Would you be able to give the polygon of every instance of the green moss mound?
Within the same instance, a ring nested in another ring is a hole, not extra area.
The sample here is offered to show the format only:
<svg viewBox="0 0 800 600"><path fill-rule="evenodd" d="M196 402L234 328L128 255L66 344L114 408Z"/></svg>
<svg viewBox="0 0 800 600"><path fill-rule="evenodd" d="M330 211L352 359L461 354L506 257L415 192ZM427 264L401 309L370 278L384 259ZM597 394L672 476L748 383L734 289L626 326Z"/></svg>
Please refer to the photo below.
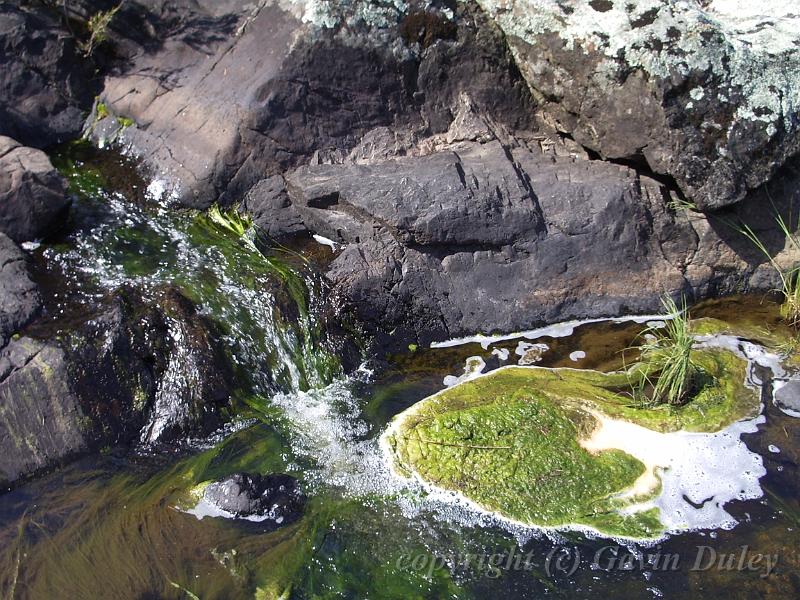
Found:
<svg viewBox="0 0 800 600"><path fill-rule="evenodd" d="M437 487L460 492L486 509L523 523L549 527L580 525L591 527L607 535L636 538L654 538L663 532L657 509L636 512L622 510L631 505L652 498L659 490L651 490L649 498L624 495L646 468L639 460L620 450L608 450L594 454L581 447L580 440L588 438L598 423L592 412L601 412L610 417L627 420L657 431L716 431L741 418L757 415L759 404L758 395L744 385L746 363L724 350L703 350L694 356L707 376L707 383L686 406L637 407L633 398L624 392L635 374L509 366L427 398L397 417L385 440L397 470L407 476L414 473Z"/></svg>

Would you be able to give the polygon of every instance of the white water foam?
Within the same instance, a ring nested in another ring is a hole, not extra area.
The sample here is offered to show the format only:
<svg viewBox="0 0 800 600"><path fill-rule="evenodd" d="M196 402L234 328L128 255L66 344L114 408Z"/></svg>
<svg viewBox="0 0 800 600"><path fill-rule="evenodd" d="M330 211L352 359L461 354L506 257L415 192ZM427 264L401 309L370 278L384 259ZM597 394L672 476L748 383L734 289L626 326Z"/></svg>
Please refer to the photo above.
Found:
<svg viewBox="0 0 800 600"><path fill-rule="evenodd" d="M452 387L458 384L469 380L474 379L482 374L486 367L485 361L480 356L472 356L466 359L464 369L462 374L458 376L450 375L444 377L443 384L447 387Z"/></svg>
<svg viewBox="0 0 800 600"><path fill-rule="evenodd" d="M574 333L575 328L580 326L594 323L609 322L617 324L630 322L639 324L651 321L662 321L666 318L662 315L645 315L614 318L600 318L580 320L573 320L554 324L530 330L508 334L488 335L480 334L431 343L430 348L445 348L474 343L479 343L483 349L488 349L490 345L500 342L522 338L529 340L535 340L544 337L560 338L568 337Z"/></svg>
<svg viewBox="0 0 800 600"><path fill-rule="evenodd" d="M660 509L660 519L668 531L674 533L689 530L732 528L737 522L723 507L732 500L747 500L760 498L763 494L758 480L766 474L761 456L749 450L741 439L742 433L754 433L765 420L763 415L733 424L719 432L711 433L676 432L661 433L626 421L611 419L595 412L600 425L589 439L581 444L589 451L620 449L643 462L647 472L634 484L634 495L646 494L661 482L661 490L656 500L627 507L626 512L637 512L654 507Z"/></svg>
<svg viewBox="0 0 800 600"><path fill-rule="evenodd" d="M316 234L311 235L315 241L320 244L330 247L331 251L335 252L337 244L332 240L326 237Z"/></svg>
<svg viewBox="0 0 800 600"><path fill-rule="evenodd" d="M323 388L276 395L272 401L273 405L281 408L291 424L293 431L291 444L294 455L312 459L319 469L307 471L311 485L325 484L345 489L350 495L359 496L380 493L390 493L402 487L398 481L391 476L376 438L365 438L369 432L368 425L361 418L361 408L351 388L358 379L367 377L371 374L364 366L352 376L338 380Z"/></svg>

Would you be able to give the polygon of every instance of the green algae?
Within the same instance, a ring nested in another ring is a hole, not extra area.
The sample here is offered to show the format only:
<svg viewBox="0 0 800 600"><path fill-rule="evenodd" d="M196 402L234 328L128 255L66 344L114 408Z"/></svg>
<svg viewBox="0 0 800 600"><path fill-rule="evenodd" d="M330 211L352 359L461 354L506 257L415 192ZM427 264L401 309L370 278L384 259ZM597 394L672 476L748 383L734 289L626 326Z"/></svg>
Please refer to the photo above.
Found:
<svg viewBox="0 0 800 600"><path fill-rule="evenodd" d="M595 421L589 413L557 401L538 385L532 386L529 369L508 368L468 382L430 398L405 415L399 426L388 438L397 466L407 473L414 471L425 480L439 487L459 491L483 507L521 522L553 527L577 524L593 526L608 533L636 537L652 537L661 532L649 514L644 520L635 514L625 517L618 513L614 519L604 519L603 515L609 511L609 498L633 485L646 468L640 461L619 451L606 451L593 455L581 447L578 440L592 430Z"/></svg>
<svg viewBox="0 0 800 600"><path fill-rule="evenodd" d="M136 468L117 475L114 469L81 474L73 484L58 490L58 520L35 505L19 521L20 535L0 551L0 584L4 591L13 580L32 597L137 597L186 598L186 590L204 599L381 597L386 598L453 598L460 590L443 562L430 571L403 569L401 558L427 552L425 545L413 539L417 528L397 518L385 524L386 512L395 508L376 499L372 505L303 484L310 497L300 520L270 532L256 524L220 518L198 519L182 511L194 505L206 482L242 470L252 472L293 472L286 458L287 439L269 425L259 424L239 431L214 447L154 473L139 473ZM18 577L13 569L18 556L27 557Z"/></svg>
<svg viewBox="0 0 800 600"><path fill-rule="evenodd" d="M660 490L650 490L637 498L623 495L645 471L645 465L627 453L613 449L590 454L579 442L590 437L598 423L595 414L626 420L656 431L716 431L742 418L756 415L759 409L758 395L744 385L746 363L725 350L693 351L693 358L706 375L705 384L686 405L640 406L632 395L625 392L636 372L604 373L561 368L507 367L433 395L397 417L386 438L397 471L407 477L413 473L434 486L460 492L484 508L520 522L548 527L584 525L610 535L638 538L655 538L663 532L657 509L636 512L623 510L628 506L654 498Z"/></svg>
<svg viewBox="0 0 800 600"><path fill-rule="evenodd" d="M99 153L82 143L62 147L53 157L54 164L66 176L77 199L73 218L78 221L77 251L74 239L51 245L53 250L64 257L65 268L83 275L102 290L128 283L150 295L167 285L176 287L222 330L242 396L279 390L306 390L327 385L343 372L334 346L329 341L325 322L318 317L326 294L324 281L312 270L304 257L283 248L272 248L247 218L215 207L208 212L175 209L167 212L146 197L146 184L135 174L135 165L109 152ZM110 193L110 189L122 189L122 193Z"/></svg>

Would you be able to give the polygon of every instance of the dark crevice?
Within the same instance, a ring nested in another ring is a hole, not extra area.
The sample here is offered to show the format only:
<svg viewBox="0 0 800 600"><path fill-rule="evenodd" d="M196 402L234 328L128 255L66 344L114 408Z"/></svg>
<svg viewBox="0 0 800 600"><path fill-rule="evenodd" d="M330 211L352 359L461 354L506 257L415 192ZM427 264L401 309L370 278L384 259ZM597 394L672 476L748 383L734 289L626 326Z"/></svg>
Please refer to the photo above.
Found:
<svg viewBox="0 0 800 600"><path fill-rule="evenodd" d="M671 175L657 172L651 168L643 154L639 154L623 158L605 158L597 151L582 144L579 144L584 150L590 160L603 162L626 167L635 171L637 175L649 178L657 182L669 192L674 193L680 201L687 201L686 197L675 178ZM563 137L578 143L570 134L564 132L560 132Z"/></svg>
<svg viewBox="0 0 800 600"><path fill-rule="evenodd" d="M325 209L329 209L332 207L339 205L339 199L340 195L338 191L333 192L309 199L308 206L312 208Z"/></svg>
<svg viewBox="0 0 800 600"><path fill-rule="evenodd" d="M486 243L459 243L437 242L423 244L415 241L410 241L405 244L406 248L437 259L442 260L446 257L461 253L489 252L500 254L506 246L502 245Z"/></svg>
<svg viewBox="0 0 800 600"><path fill-rule="evenodd" d="M518 178L528 194L535 211L536 216L538 220L538 224L535 230L538 233L547 233L547 228L546 221L536 194L534 190L528 174L519 164L514 158L512 152L505 144L501 145L507 159L512 166Z"/></svg>

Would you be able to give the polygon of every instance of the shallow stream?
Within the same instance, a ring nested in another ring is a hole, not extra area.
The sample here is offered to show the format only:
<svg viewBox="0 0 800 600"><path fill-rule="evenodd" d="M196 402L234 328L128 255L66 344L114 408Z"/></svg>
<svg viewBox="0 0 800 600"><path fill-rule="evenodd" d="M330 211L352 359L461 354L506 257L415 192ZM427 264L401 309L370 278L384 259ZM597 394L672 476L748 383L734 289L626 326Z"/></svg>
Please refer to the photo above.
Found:
<svg viewBox="0 0 800 600"><path fill-rule="evenodd" d="M758 431L741 436L750 450L761 457L766 473L759 481L762 494L758 499L731 502L724 508L737 522L731 528L674 534L652 546L618 541L578 532L548 532L512 525L443 495L397 479L390 470L377 441L392 417L463 374L468 357L480 357L489 369L517 362L533 344L546 344L536 365L617 370L645 324L607 320L574 325L570 334L550 329L500 340L465 341L433 348L412 348L378 365L365 355L362 366L347 375L337 359L337 345L326 323L338 315L332 293L315 273L314 264L328 259L331 250L310 240L260 254L209 226L199 214L166 209L153 201L113 154L71 150L54 157L78 194L68 235L54 243L31 249L41 280L50 282L47 316L37 333L47 336L70 326L111 290L126 284L153 295L165 285L177 286L223 328L226 350L238 372L234 422L210 439L194 441L183 451L127 454L110 448L0 496L0 584L3 597L30 598L490 598L585 597L642 598L797 597L800 592L800 421L773 405L768 376ZM289 473L300 479L310 499L301 520L273 532L256 523L209 517L201 519L187 511L186 494L194 485L239 471ZM694 308L691 315L776 327L778 308L770 298L753 297L711 302Z"/></svg>

